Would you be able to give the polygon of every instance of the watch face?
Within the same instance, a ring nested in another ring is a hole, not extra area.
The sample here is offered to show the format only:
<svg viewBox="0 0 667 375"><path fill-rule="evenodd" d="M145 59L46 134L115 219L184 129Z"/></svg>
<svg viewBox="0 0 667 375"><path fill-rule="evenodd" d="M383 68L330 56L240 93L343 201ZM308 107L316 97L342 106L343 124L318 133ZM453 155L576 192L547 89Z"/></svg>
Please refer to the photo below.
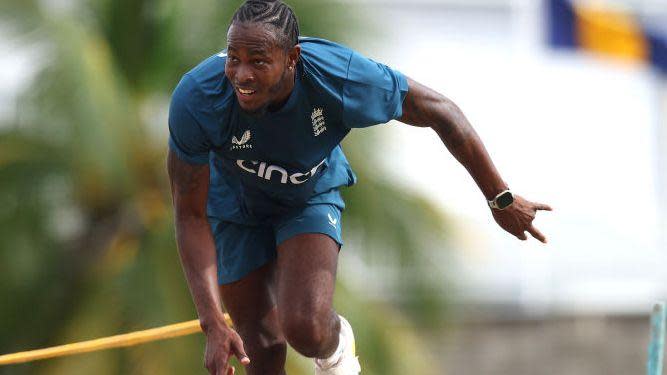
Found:
<svg viewBox="0 0 667 375"><path fill-rule="evenodd" d="M513 203L514 199L512 193L508 191L497 197L496 202L499 209L503 209L507 207Z"/></svg>

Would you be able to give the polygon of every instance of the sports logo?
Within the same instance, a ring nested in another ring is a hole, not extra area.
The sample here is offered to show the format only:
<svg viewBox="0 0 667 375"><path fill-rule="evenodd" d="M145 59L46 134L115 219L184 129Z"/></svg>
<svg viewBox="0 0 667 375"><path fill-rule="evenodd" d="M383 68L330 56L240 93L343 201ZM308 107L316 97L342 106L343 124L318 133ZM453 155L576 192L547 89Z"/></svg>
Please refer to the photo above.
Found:
<svg viewBox="0 0 667 375"><path fill-rule="evenodd" d="M337 219L332 217L330 213L327 213L328 219L329 219L329 223L335 228L338 220Z"/></svg>
<svg viewBox="0 0 667 375"><path fill-rule="evenodd" d="M312 111L311 117L313 128L314 135L317 136L326 131L325 119L323 112L323 108L319 107L320 108L314 108L313 113Z"/></svg>
<svg viewBox="0 0 667 375"><path fill-rule="evenodd" d="M251 149L252 145L248 143L251 138L251 134L250 130L246 130L242 135L240 140L235 137L237 136L232 136L232 143L231 150L246 149Z"/></svg>
<svg viewBox="0 0 667 375"><path fill-rule="evenodd" d="M298 172L290 174L285 168L265 162L255 161L237 160L236 163L238 167L246 172L257 175L259 177L269 181L277 177L279 178L281 184L288 184L298 185L305 182L315 175L321 166L325 163L326 159L324 159L308 171L304 172Z"/></svg>

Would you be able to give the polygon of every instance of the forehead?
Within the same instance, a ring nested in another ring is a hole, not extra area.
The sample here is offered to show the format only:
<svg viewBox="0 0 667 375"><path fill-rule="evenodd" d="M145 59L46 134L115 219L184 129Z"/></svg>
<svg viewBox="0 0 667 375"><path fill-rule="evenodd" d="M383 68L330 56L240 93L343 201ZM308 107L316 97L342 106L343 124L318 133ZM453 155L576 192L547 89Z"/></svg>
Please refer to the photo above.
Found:
<svg viewBox="0 0 667 375"><path fill-rule="evenodd" d="M227 44L228 50L246 50L250 53L260 53L269 54L278 49L277 37L274 30L271 26L259 23L233 23L230 27L227 34Z"/></svg>

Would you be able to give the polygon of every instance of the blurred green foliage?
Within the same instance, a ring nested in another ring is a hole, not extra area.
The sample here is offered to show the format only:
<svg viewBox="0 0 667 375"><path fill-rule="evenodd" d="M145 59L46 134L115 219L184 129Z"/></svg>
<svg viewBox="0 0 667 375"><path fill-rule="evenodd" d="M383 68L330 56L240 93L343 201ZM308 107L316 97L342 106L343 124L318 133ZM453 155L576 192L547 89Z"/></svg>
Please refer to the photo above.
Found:
<svg viewBox="0 0 667 375"><path fill-rule="evenodd" d="M196 316L179 264L174 238L170 198L165 170L166 118L169 94L184 72L224 46L227 23L240 1L106 0L76 1L3 0L0 6L0 25L25 48L34 48L36 73L17 103L17 116L0 124L0 340L0 354L122 333L191 319ZM346 230L364 233L365 245L353 251L364 252L376 248L399 255L401 263L433 272L425 237L441 241L444 222L425 200L402 191L369 172L365 154L375 141L369 135L345 143L362 184L345 192L348 203ZM437 320L445 306L437 285L405 281L398 292L417 297L402 307L386 303L364 301L341 282L336 293L336 306L355 324L359 349L365 374L437 373L426 346L414 329L415 323ZM1 374L203 374L202 359L204 344L202 334L120 350L115 350L0 368ZM296 0L290 2L300 19L302 34L345 40L354 32L358 13L352 5ZM289 374L312 374L310 362L290 352L288 364Z"/></svg>

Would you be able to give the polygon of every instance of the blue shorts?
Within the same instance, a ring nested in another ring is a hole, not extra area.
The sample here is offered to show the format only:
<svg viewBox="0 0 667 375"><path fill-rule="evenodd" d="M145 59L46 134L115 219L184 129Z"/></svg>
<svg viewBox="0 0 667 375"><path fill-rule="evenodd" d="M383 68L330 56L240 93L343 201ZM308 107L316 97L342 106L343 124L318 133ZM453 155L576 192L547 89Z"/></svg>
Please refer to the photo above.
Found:
<svg viewBox="0 0 667 375"><path fill-rule="evenodd" d="M271 224L261 225L246 225L219 220L209 217L209 221L216 246L218 277L219 284L228 284L239 280L252 271L275 259L277 246L286 240L299 234L310 233L321 233L327 235L342 247L341 226L341 210L338 206L331 204L314 204L307 206L302 210L275 221Z"/></svg>

